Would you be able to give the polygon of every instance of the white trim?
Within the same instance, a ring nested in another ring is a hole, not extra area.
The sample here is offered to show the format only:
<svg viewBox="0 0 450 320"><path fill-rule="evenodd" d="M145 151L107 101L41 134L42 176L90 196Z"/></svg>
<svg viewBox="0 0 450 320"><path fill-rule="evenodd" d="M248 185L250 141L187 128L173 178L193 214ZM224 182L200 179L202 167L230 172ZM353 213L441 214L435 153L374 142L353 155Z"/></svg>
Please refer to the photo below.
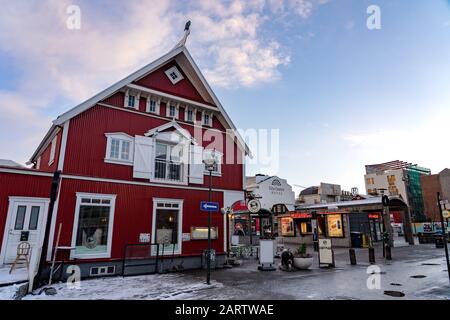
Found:
<svg viewBox="0 0 450 320"><path fill-rule="evenodd" d="M194 123L196 122L196 118L197 108L190 107L189 105L185 105L185 110L184 121L190 123ZM188 120L188 111L192 111L192 120Z"/></svg>
<svg viewBox="0 0 450 320"><path fill-rule="evenodd" d="M152 230L151 235L152 239L152 243L156 243L156 234L155 230L156 224L156 217L157 203L159 202L175 204L179 204L178 208L162 208L169 210L178 210L178 221L179 219L178 228L178 249L173 253L178 254L182 254L182 248L183 240L182 242L183 219L183 211L184 199L157 198L153 198L152 223ZM165 253L165 255L172 255L172 251Z"/></svg>
<svg viewBox="0 0 450 320"><path fill-rule="evenodd" d="M179 69L176 66L172 66L172 67L166 70L165 73L166 75L172 83L173 84L175 85L176 84L185 78L183 76ZM177 77L178 78L174 79L171 77L171 73L175 73Z"/></svg>
<svg viewBox="0 0 450 320"><path fill-rule="evenodd" d="M27 170L4 168L0 168L0 172L7 173L11 173L27 175L31 175L49 177L53 177L53 173L44 172L40 171Z"/></svg>
<svg viewBox="0 0 450 320"><path fill-rule="evenodd" d="M58 170L63 171L64 164L66 151L68 134L69 129L70 125L70 120L68 120L64 123L63 127L62 140L61 140L59 157L58 166Z"/></svg>
<svg viewBox="0 0 450 320"><path fill-rule="evenodd" d="M73 259L90 259L107 258L111 258L113 232L115 209L116 195L104 194L83 193L77 192L76 195L77 198L75 208L74 219L72 233L72 237L71 246L76 247L77 230L78 226L79 218L79 209L81 205L81 198L96 198L110 200L110 212L108 228L107 251L106 253L96 254L76 254L75 250L71 251L70 258Z"/></svg>
<svg viewBox="0 0 450 320"><path fill-rule="evenodd" d="M52 139L51 143L50 148L49 160L48 164L49 166L53 164L55 159L56 153L56 149L57 145L58 135L57 135Z"/></svg>
<svg viewBox="0 0 450 320"><path fill-rule="evenodd" d="M150 95L147 96L146 107L146 112L159 115L160 114L160 110L161 98ZM151 101L155 101L155 111L151 111L150 108L150 103Z"/></svg>
<svg viewBox="0 0 450 320"><path fill-rule="evenodd" d="M167 100L166 103L166 117L168 117L174 119L179 119L179 111L180 103L176 101ZM170 112L172 105L175 109L175 115L172 116L170 113Z"/></svg>
<svg viewBox="0 0 450 320"><path fill-rule="evenodd" d="M165 124L147 131L143 136L150 137L154 135L158 132L158 133L164 131L168 129L173 128L177 131L184 137L189 140L192 140L192 137L188 130L182 128L176 121L172 121Z"/></svg>
<svg viewBox="0 0 450 320"><path fill-rule="evenodd" d="M104 157L104 162L108 163L133 166L134 156L134 144L135 142L134 137L122 132L118 132L114 133L105 133L106 138L107 138L105 158ZM119 158L111 158L111 149L112 139L116 139L119 140ZM121 159L122 148L123 146L123 141L130 143L129 155L128 159Z"/></svg>
<svg viewBox="0 0 450 320"><path fill-rule="evenodd" d="M156 95L167 100L177 101L178 102L191 105L202 108L203 109L207 109L213 111L218 111L217 107L212 106L199 102L185 98L184 98L170 94L160 91L153 89L148 88L138 85L134 84L130 84L126 86L132 89L139 90L145 93L152 95Z"/></svg>
<svg viewBox="0 0 450 320"><path fill-rule="evenodd" d="M43 205L43 211L41 223L41 228L37 244L39 248L33 248L37 250L42 246L44 238L46 223L48 214L48 210L50 199L46 198L23 197L21 196L9 196L8 199L9 199L7 215L4 231L1 249L0 250L0 265L4 265L7 248L8 237L11 223L15 212L13 212L14 204L22 202L27 203L37 203Z"/></svg>
<svg viewBox="0 0 450 320"><path fill-rule="evenodd" d="M127 91L126 89L124 100L124 107L128 109L132 109L139 110L140 100L140 91L132 90L128 89ZM133 106L129 106L129 98L130 96L134 97L134 104Z"/></svg>
<svg viewBox="0 0 450 320"><path fill-rule="evenodd" d="M201 125L203 126L212 127L213 125L213 112L209 112L204 110L203 112L202 110L201 121ZM205 115L208 115L209 117L208 123L205 122Z"/></svg>
<svg viewBox="0 0 450 320"><path fill-rule="evenodd" d="M62 188L63 179L61 177L59 185L57 197L53 208L51 224L50 228L49 239L47 249L47 254L46 259L47 261L51 261L53 249L53 244L55 233L57 217L59 204L61 188Z"/></svg>

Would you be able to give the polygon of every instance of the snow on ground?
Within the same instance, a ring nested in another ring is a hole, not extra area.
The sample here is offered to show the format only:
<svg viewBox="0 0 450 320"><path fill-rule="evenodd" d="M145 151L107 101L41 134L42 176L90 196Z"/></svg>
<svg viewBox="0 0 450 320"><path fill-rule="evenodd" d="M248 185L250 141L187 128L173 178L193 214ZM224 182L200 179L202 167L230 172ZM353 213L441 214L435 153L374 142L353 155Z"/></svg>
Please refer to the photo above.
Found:
<svg viewBox="0 0 450 320"><path fill-rule="evenodd" d="M57 290L57 294L53 296L48 296L43 293L39 294L43 289L38 289L32 295L28 295L22 300L121 300L128 299L137 300L146 299L150 300L197 299L201 292L209 289L222 287L222 284L213 281L211 286L206 285L205 279L181 274L165 274L161 275L151 275L131 277L115 277L81 281L79 289L69 289L66 283L59 283L51 286ZM12 299L18 286L9 286L0 289L0 300Z"/></svg>
<svg viewBox="0 0 450 320"><path fill-rule="evenodd" d="M18 268L14 270L11 274L9 273L10 269L10 266L7 266L0 268L0 285L5 284L13 283L21 281L26 281L28 277L27 269L25 268Z"/></svg>

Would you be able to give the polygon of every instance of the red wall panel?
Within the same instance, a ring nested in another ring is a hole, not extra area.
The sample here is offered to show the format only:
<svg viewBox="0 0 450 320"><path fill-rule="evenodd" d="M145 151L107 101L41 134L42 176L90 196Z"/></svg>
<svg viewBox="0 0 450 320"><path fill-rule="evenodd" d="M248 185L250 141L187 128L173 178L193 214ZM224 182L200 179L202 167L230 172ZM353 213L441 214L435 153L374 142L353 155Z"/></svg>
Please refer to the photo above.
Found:
<svg viewBox="0 0 450 320"><path fill-rule="evenodd" d="M201 212L199 208L201 201L208 200L208 192L179 189L160 188L110 183L105 183L68 179L63 179L61 187L61 194L56 225L63 224L60 242L61 245L71 245L72 233L76 202L76 192L103 194L116 194L113 234L112 251L112 259L122 259L125 245L139 243L139 233L152 233L153 198L183 199L183 233L190 233L190 226L207 227L207 213ZM224 242L223 215L219 213L212 213L212 226L219 227L219 239L211 241L213 248L219 253L224 253ZM199 255L207 246L207 240L191 240L182 244L182 255ZM218 202L223 206L223 193L214 191L212 200Z"/></svg>
<svg viewBox="0 0 450 320"><path fill-rule="evenodd" d="M132 175L132 166L128 166L113 164L109 164L104 162L107 141L105 133L122 132L126 133L132 136L139 135L144 135L148 130L163 125L171 120L161 119L109 108L100 106L96 106L72 119L71 121L67 144L65 161L64 172L77 175L97 177L126 180L133 180ZM213 187L234 190L243 190L242 167L242 163L222 164L222 177L213 177ZM180 125L194 136L194 130L193 126L183 123ZM235 157L242 157L235 143L234 148ZM225 133L221 133L223 140L225 141ZM208 146L210 142L205 141L204 146ZM207 178L203 186L207 186Z"/></svg>
<svg viewBox="0 0 450 320"><path fill-rule="evenodd" d="M57 170L60 153L60 150L62 138L62 131L61 129L57 135L57 141L56 145L54 162L50 165L49 164L50 155L51 149L51 141L45 150L43 151L41 155L40 168L39 170L44 171L55 171Z"/></svg>
<svg viewBox="0 0 450 320"><path fill-rule="evenodd" d="M0 172L0 248L2 244L6 221L9 203L9 196L26 197L49 198L50 194L52 176L46 177L9 173L4 173Z"/></svg>

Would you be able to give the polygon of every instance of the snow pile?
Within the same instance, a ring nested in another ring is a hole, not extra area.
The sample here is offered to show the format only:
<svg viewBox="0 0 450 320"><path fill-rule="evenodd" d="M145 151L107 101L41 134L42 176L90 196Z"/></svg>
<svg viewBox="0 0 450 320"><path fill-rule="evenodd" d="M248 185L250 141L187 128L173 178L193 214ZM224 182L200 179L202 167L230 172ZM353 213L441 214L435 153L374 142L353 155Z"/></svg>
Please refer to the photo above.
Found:
<svg viewBox="0 0 450 320"><path fill-rule="evenodd" d="M118 277L95 279L81 281L79 289L72 289L68 287L66 283L58 283L51 286L57 290L57 295L53 296L48 296L43 293L39 294L43 289L38 289L34 293L23 298L23 300L123 300L127 299L136 300L146 300L199 299L203 291L214 288L219 288L223 285L212 280L212 285L206 285L205 279L183 274L165 274L163 275L151 275L131 277ZM12 299L18 287L16 286L9 286L0 289L0 299Z"/></svg>

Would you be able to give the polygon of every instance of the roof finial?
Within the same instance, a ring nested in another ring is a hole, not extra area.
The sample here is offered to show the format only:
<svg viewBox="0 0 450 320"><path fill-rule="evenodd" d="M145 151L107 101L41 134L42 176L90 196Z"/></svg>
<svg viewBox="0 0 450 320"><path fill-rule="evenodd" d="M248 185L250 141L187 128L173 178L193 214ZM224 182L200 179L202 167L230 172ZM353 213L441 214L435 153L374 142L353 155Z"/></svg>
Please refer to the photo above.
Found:
<svg viewBox="0 0 450 320"><path fill-rule="evenodd" d="M185 46L187 39L190 34L190 31L191 21L187 21L185 25L183 38L180 41L175 47L176 48L183 46Z"/></svg>

